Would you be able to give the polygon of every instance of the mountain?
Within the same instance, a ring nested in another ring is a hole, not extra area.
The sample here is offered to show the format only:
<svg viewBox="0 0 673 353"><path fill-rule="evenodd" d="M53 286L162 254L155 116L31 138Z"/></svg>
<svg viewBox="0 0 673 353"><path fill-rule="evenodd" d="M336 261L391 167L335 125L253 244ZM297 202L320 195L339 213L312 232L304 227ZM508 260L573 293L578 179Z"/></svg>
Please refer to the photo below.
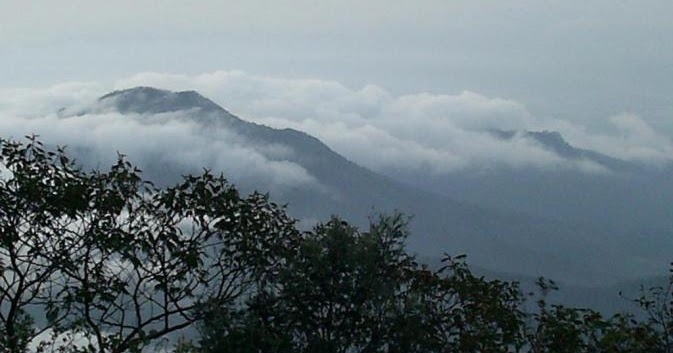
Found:
<svg viewBox="0 0 673 353"><path fill-rule="evenodd" d="M157 114L167 112L181 110L187 107L197 107L203 112L210 112L222 109L213 102L194 91L187 91L172 93L164 90L160 90L149 87L138 87L133 89L117 91L110 93L99 98L100 103L114 101L113 105L116 111L123 113L137 112Z"/></svg>
<svg viewBox="0 0 673 353"><path fill-rule="evenodd" d="M673 227L673 180L670 176L673 172L673 165L652 165L622 160L570 145L557 131L516 131L488 130L490 134L502 139L525 138L556 155L561 159L573 163L593 166L592 170L568 167L541 167L515 168L500 166L484 169L472 168L441 175L415 173L411 175L402 171L391 171L388 176L425 190L445 195L461 201L476 204L486 208L507 212L523 213L539 217L606 228L616 232L637 234L644 239L668 238Z"/></svg>
<svg viewBox="0 0 673 353"><path fill-rule="evenodd" d="M504 130L490 129L489 132L493 135L504 140L511 140L518 134L522 137L532 140L551 152L562 158L571 160L592 162L605 168L612 171L635 171L640 165L611 157L594 151L574 147L567 142L559 132L546 130L542 131L524 131L520 132L508 130Z"/></svg>
<svg viewBox="0 0 673 353"><path fill-rule="evenodd" d="M180 112L174 119L185 119L198 124L203 129L226 129L246 139L270 160L293 163L301 166L320 183L320 188L293 186L270 190L273 199L288 204L290 213L297 218L311 220L324 220L334 213L361 226L373 212L390 212L397 210L413 216L409 248L424 256L437 257L445 252L451 254L468 253L469 262L488 269L531 276L543 275L573 284L589 284L606 283L656 273L662 270L668 255L663 249L672 249L671 241L665 238L655 240L584 222L571 222L542 215L532 216L515 208L508 209L485 203L459 201L444 189L422 189L373 172L346 159L312 136L294 129L275 129L245 121L194 91L174 92L147 87L138 87L107 94L80 114L101 110L115 111L152 124L154 116L172 116L171 113ZM141 166L149 177L167 183L177 180L183 173L200 172L181 165L168 165L150 162ZM231 180L243 190L252 190L260 187L252 179ZM546 135L540 135L540 139L551 145L559 142L557 138L546 139ZM292 153L274 153L280 149Z"/></svg>

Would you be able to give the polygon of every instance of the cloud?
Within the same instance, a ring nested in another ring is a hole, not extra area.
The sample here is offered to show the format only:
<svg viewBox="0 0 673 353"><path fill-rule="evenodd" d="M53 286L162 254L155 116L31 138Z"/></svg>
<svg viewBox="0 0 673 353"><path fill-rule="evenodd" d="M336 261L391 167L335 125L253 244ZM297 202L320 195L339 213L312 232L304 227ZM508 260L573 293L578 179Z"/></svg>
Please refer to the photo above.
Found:
<svg viewBox="0 0 673 353"><path fill-rule="evenodd" d="M522 103L509 99L486 96L469 90L453 94L419 93L396 95L379 86L367 85L358 89L349 88L338 82L312 79L291 79L254 75L239 71L218 71L198 75L141 73L110 84L86 82L66 83L39 89L5 89L0 91L0 130L3 137L20 138L27 134L39 134L45 142L66 145L83 161L99 168L111 163L117 151L124 153L147 170L179 172L198 171L204 166L225 172L232 180L276 192L299 186L321 187L316 179L303 167L291 161L294 151L286 146L276 145L270 146L251 141L224 127L204 128L187 112L166 113L153 116L125 115L103 109L84 115L70 115L58 110L65 107L69 113L92 103L98 97L112 90L143 85L175 90L196 90L242 118L278 128L290 127L316 136L337 152L359 164L380 172L427 173L439 175L467 169L489 169L505 166L515 168L570 168L590 173L606 171L600 166L589 161L574 161L562 158L531 139L519 134L508 140L498 139L487 130L558 130L573 146L591 149L618 158L656 163L670 162L673 155L673 142L633 114L620 114L610 119L614 131L590 131L582 125L552 118L542 118L532 115Z"/></svg>
<svg viewBox="0 0 673 353"><path fill-rule="evenodd" d="M589 172L600 170L600 166L584 161L578 162L561 158L537 143L521 136L505 142L484 131L491 129L512 130L557 130L575 147L592 149L617 158L657 163L671 161L673 144L669 138L656 132L642 119L634 115L619 115L609 120L618 130L614 133L590 131L581 125L558 119L534 117L522 103L509 99L489 97L475 92L465 91L454 94L417 93L396 96L381 87L370 85L357 89L351 89L337 82L309 79L287 79L254 75L239 71L218 71L197 75L184 75L153 73L141 73L117 82L115 86L120 89L144 84L177 90L190 89L198 90L241 117L278 128L291 127L314 135L351 160L379 171L402 170L430 172L441 174L472 167L489 168L499 165L516 167L559 168L574 168Z"/></svg>
<svg viewBox="0 0 673 353"><path fill-rule="evenodd" d="M54 85L44 88L0 88L0 112L5 115L11 115L27 117L37 117L55 113L59 109L70 107L74 108L83 105L88 104L106 92L107 87L101 84L92 82L68 82Z"/></svg>
<svg viewBox="0 0 673 353"><path fill-rule="evenodd" d="M656 130L641 117L631 113L622 113L609 118L608 121L612 127L612 131L590 131L583 126L560 120L547 120L546 127L551 130L560 131L566 140L573 145L588 149L597 151L606 155L625 160L646 163L652 165L660 165L673 162L673 143L670 137L663 133Z"/></svg>
<svg viewBox="0 0 673 353"><path fill-rule="evenodd" d="M37 134L43 142L54 145L64 145L87 167L105 167L112 164L117 152L127 155L131 161L154 174L149 178L167 181L166 174L177 175L200 171L204 168L212 168L214 172L224 171L233 181L244 181L246 186L258 187L262 190L282 191L297 186L321 188L318 181L300 165L289 161L294 151L285 146L268 146L251 141L224 127L204 127L190 117L191 112L176 112L148 116L102 111L98 113L65 116L56 112L64 104L79 105L92 103L91 98L100 96L98 85L69 84L31 91L25 90L5 91L1 102L3 107L0 111L0 129L3 138L21 139L26 135ZM38 109L30 109L31 104Z"/></svg>
<svg viewBox="0 0 673 353"><path fill-rule="evenodd" d="M621 114L611 118L610 122L618 129L619 133L618 137L622 142L616 153L624 156L628 159L659 160L667 160L673 157L673 148L670 140L665 136L660 134L640 117L633 114Z"/></svg>

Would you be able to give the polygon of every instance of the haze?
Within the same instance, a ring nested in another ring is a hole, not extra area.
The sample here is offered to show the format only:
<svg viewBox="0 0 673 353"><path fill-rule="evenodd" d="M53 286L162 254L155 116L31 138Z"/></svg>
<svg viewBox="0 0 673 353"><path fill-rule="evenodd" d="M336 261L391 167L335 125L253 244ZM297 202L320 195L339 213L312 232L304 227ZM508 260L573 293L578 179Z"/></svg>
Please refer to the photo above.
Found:
<svg viewBox="0 0 673 353"><path fill-rule="evenodd" d="M208 168L223 172L244 189L268 191L309 224L335 213L365 222L374 205L380 210L402 209L415 216L415 247L434 257L438 251L467 251L478 266L527 275L550 274L562 280L593 284L647 276L665 271L671 248L673 184L673 84L672 5L663 1L545 1L497 1L366 1L199 2L165 1L152 3L71 1L42 3L0 2L0 137L18 139L33 133L49 144L68 145L77 159L87 166L106 166L119 151L126 154L151 176L171 183L182 174ZM123 104L98 98L116 90ZM158 113L153 108L168 101L169 105ZM629 255L634 261L618 264Z"/></svg>
<svg viewBox="0 0 673 353"><path fill-rule="evenodd" d="M173 1L136 2L123 0L114 2L84 1L32 2L6 0L0 3L0 85L7 87L48 85L66 81L109 81L146 71L191 74L234 69L260 75L291 78L312 78L337 81L354 88L374 83L396 94L427 92L454 94L467 90L488 96L512 99L522 103L535 115L577 121L593 129L607 129L610 117L626 112L639 115L659 129L672 133L673 45L671 40L673 4L667 1L473 1L244 1L201 1L197 2Z"/></svg>

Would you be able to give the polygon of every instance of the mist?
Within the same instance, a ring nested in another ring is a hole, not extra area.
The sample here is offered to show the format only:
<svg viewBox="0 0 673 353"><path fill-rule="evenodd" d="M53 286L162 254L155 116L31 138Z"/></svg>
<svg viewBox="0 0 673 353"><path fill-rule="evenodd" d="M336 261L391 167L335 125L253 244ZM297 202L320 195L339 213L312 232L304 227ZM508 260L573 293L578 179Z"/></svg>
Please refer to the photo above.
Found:
<svg viewBox="0 0 673 353"><path fill-rule="evenodd" d="M673 157L673 143L669 137L657 131L638 115L626 113L610 117L611 130L597 131L569 121L536 117L521 103L508 98L492 97L469 91L447 94L420 93L397 95L375 84L353 89L339 82L314 79L292 79L254 75L239 71L219 71L195 75L142 73L112 82L64 83L39 89L3 89L0 101L1 125L6 137L19 137L29 134L39 134L49 141L87 149L98 158L118 152L159 163L209 167L224 171L236 178L258 178L268 185L289 186L317 182L300 167L289 162L282 156L293 152L282 146L258 146L221 126L214 130L201 128L198 122L185 118L189 112L162 115L157 117L123 115L98 109L97 113L65 116L80 109L96 106L96 98L110 90L140 86L151 86L175 90L196 90L246 120L280 129L291 128L314 135L340 154L357 163L378 172L428 173L442 176L458 171L491 169L498 165L520 169L577 170L583 173L608 173L605 168L590 161L570 160L554 153L526 135L518 134L512 139L503 140L492 134L492 130L521 132L546 130L559 132L572 146L596 151L615 158L653 165L666 165Z"/></svg>

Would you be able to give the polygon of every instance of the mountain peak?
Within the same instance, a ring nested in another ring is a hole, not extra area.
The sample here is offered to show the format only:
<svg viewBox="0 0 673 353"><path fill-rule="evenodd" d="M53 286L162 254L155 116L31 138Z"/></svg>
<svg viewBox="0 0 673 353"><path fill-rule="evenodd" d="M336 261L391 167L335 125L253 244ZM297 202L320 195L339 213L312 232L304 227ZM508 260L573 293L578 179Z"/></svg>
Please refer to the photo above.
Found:
<svg viewBox="0 0 673 353"><path fill-rule="evenodd" d="M109 104L121 113L151 113L151 114L194 109L198 109L204 112L221 111L225 110L207 98L195 91L183 91L177 92L144 86L140 86L127 89L114 91L99 98L99 102Z"/></svg>
<svg viewBox="0 0 673 353"><path fill-rule="evenodd" d="M488 132L499 139L510 140L517 136L518 136L530 139L538 143L544 148L553 152L562 157L574 159L583 157L581 151L575 148L568 143L559 132L546 130L538 131L529 131L527 130L521 131L491 129Z"/></svg>
<svg viewBox="0 0 673 353"><path fill-rule="evenodd" d="M161 96L166 95L171 93L171 91L156 88L148 86L136 86L138 87L127 88L129 89L116 90L100 97L99 100L104 100L113 98L117 98L123 96L136 96L140 95L153 96Z"/></svg>
<svg viewBox="0 0 673 353"><path fill-rule="evenodd" d="M582 159L594 162L614 171L619 171L630 170L635 166L631 163L593 151L575 147L567 142L560 132L547 130L537 131L518 131L493 129L487 131L494 136L500 139L507 140L512 140L516 135L533 140L545 149L556 154L560 157L572 160L578 160Z"/></svg>
<svg viewBox="0 0 673 353"><path fill-rule="evenodd" d="M527 131L524 135L533 139L544 146L546 148L554 152L562 157L571 159L582 158L582 151L570 145L559 132L555 131L544 130L542 131Z"/></svg>

